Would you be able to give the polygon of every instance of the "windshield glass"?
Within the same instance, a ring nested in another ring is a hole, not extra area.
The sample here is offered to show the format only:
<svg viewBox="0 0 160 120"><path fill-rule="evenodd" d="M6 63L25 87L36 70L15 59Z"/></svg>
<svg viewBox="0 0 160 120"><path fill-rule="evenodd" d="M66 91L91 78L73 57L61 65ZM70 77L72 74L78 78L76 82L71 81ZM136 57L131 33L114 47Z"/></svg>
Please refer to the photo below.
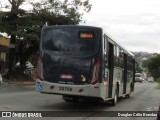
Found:
<svg viewBox="0 0 160 120"><path fill-rule="evenodd" d="M42 38L43 44L43 49L52 51L56 52L60 52L72 54L90 54L96 51L96 34L94 30L90 29L84 30L85 29L71 28L56 28L52 29L54 28L50 29L46 29L43 34Z"/></svg>

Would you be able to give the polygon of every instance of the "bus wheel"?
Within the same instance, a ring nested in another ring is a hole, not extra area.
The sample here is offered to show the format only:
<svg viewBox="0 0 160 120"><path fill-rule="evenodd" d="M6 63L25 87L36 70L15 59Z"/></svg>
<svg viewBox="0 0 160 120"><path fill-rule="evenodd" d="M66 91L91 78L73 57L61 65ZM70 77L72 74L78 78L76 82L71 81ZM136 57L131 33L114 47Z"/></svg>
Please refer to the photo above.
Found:
<svg viewBox="0 0 160 120"><path fill-rule="evenodd" d="M114 106L117 104L118 100L118 89L116 89L115 92L114 97L111 102L111 105Z"/></svg>
<svg viewBox="0 0 160 120"><path fill-rule="evenodd" d="M79 98L78 100L78 97L74 96L63 95L62 97L64 101L65 100L67 102L78 102Z"/></svg>
<svg viewBox="0 0 160 120"><path fill-rule="evenodd" d="M130 98L131 91L130 89L130 93L129 93L124 97L129 98Z"/></svg>
<svg viewBox="0 0 160 120"><path fill-rule="evenodd" d="M130 94L128 94L124 97L129 98L130 98Z"/></svg>

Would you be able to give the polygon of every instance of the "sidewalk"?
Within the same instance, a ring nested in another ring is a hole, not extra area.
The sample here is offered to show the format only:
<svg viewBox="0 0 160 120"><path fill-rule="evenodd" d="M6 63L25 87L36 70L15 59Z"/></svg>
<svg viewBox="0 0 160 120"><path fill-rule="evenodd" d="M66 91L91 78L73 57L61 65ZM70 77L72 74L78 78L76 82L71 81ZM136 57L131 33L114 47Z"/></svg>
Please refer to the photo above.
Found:
<svg viewBox="0 0 160 120"><path fill-rule="evenodd" d="M13 85L35 85L35 81L16 81L6 80L2 83Z"/></svg>

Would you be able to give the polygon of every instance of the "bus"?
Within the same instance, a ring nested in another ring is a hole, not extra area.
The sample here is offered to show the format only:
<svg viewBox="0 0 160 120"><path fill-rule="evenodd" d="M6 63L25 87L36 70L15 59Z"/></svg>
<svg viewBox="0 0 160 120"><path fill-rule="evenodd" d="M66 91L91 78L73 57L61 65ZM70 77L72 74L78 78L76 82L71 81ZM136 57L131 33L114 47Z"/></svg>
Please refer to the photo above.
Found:
<svg viewBox="0 0 160 120"><path fill-rule="evenodd" d="M74 25L56 25L54 26L45 26L42 28L40 45L40 49L38 63L38 78L36 82L36 90L41 93L62 95L62 98L66 101L78 101L83 98L96 98L100 100L104 103L110 103L115 106L119 97L129 97L131 92L134 91L135 67L135 59L134 55L116 42L110 37L106 34L103 28L94 26Z"/></svg>

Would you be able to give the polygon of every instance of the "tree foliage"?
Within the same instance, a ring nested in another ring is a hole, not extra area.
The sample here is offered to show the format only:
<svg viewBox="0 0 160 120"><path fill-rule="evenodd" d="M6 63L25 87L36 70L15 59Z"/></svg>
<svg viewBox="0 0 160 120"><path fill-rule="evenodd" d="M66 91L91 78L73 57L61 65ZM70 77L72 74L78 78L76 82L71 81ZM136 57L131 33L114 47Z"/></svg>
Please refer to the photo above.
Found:
<svg viewBox="0 0 160 120"><path fill-rule="evenodd" d="M42 0L38 2L31 2L29 3L33 5L33 10L29 11L20 8L21 4L22 6L26 0L8 0L9 4L3 5L1 4L0 8L4 8L8 10L3 11L5 10L0 9L0 32L5 33L7 33L11 38L11 44L15 44L16 48L10 50L10 68L8 69L12 69L14 65L17 61L20 61L20 65L24 66L26 61L28 60L30 56L38 50L41 29L46 22L50 25L78 24L78 23L82 21L82 17L84 13L85 12L89 12L91 9L91 4L89 4L89 0L83 0L85 1L77 0Z"/></svg>
<svg viewBox="0 0 160 120"><path fill-rule="evenodd" d="M65 1L59 0L41 0L41 2L33 3L31 4L35 7L33 7L33 12L37 14L41 17L42 21L47 22L51 25L60 24L77 24L82 21L82 17L84 12L89 12L91 9L91 4L89 4L89 0L86 0L82 2L81 0L71 0L73 1L67 0L63 0Z"/></svg>
<svg viewBox="0 0 160 120"><path fill-rule="evenodd" d="M150 58L145 61L144 60L143 66L148 69L149 73L155 78L156 78L160 77L160 61L159 63L160 59L160 55L156 55L158 56L152 57Z"/></svg>

